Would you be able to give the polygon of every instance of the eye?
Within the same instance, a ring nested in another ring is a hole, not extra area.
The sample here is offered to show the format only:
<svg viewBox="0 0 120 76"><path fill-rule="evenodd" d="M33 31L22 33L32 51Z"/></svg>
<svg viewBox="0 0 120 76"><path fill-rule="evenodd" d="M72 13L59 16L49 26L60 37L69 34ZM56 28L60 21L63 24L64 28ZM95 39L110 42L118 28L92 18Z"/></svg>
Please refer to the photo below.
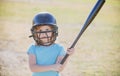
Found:
<svg viewBox="0 0 120 76"><path fill-rule="evenodd" d="M46 31L52 31L50 29L46 29Z"/></svg>
<svg viewBox="0 0 120 76"><path fill-rule="evenodd" d="M35 32L41 32L43 30L38 30Z"/></svg>
<svg viewBox="0 0 120 76"><path fill-rule="evenodd" d="M49 30L51 29L47 29L45 30Z"/></svg>

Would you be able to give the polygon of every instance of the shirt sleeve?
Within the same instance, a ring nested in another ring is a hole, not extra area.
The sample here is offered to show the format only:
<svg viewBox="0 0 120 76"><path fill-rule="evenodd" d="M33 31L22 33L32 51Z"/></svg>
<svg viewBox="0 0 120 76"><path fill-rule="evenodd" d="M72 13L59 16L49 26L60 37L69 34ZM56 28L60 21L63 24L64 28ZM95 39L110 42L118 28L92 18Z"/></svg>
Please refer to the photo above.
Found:
<svg viewBox="0 0 120 76"><path fill-rule="evenodd" d="M27 53L28 55L31 54L35 54L35 46L33 45L31 45L28 49Z"/></svg>
<svg viewBox="0 0 120 76"><path fill-rule="evenodd" d="M59 56L65 56L66 52L62 46L61 48L61 52L60 50Z"/></svg>

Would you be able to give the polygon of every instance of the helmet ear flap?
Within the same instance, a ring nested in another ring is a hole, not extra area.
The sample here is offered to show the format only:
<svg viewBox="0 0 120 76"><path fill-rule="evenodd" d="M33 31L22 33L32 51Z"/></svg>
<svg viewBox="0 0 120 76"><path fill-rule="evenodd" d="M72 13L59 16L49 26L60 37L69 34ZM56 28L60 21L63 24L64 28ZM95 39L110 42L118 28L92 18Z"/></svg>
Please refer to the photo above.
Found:
<svg viewBox="0 0 120 76"><path fill-rule="evenodd" d="M32 34L34 30L34 26L33 25L31 29L30 30Z"/></svg>
<svg viewBox="0 0 120 76"><path fill-rule="evenodd" d="M32 35L29 36L29 38L33 37L33 33L34 27L33 29L34 25L30 30Z"/></svg>
<svg viewBox="0 0 120 76"><path fill-rule="evenodd" d="M58 35L58 27L56 27L56 33L55 34L57 38Z"/></svg>

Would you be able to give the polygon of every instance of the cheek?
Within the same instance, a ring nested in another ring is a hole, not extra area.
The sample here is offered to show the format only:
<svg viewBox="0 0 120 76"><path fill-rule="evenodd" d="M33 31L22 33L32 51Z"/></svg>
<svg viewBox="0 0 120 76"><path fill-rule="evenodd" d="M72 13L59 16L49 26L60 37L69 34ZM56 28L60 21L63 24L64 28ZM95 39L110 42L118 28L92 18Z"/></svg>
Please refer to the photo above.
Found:
<svg viewBox="0 0 120 76"><path fill-rule="evenodd" d="M48 32L48 36L52 36L52 32L50 32L49 34Z"/></svg>
<svg viewBox="0 0 120 76"><path fill-rule="evenodd" d="M40 35L41 34L38 33L34 34L35 37L39 37Z"/></svg>

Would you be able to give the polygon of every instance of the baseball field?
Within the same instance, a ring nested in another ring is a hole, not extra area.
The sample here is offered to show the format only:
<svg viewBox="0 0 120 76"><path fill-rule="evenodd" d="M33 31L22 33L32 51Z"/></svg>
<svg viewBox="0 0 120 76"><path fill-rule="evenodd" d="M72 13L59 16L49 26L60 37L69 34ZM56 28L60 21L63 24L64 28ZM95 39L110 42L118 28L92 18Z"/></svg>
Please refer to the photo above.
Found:
<svg viewBox="0 0 120 76"><path fill-rule="evenodd" d="M97 0L0 0L0 76L31 76L31 72L29 68L28 61L28 56L26 52L31 43L35 42L34 41L33 39L28 37L31 33L30 30L32 26L32 20L35 14L42 11L47 11L52 13L56 17L58 28L59 26L59 35L56 42L62 44L65 48L65 49L69 48L72 43L82 27L87 17ZM76 46L74 55L71 56L69 61L65 69L61 72L62 76L120 76L120 19L120 1L118 0L106 0L106 2L94 20L87 29L82 36Z"/></svg>

